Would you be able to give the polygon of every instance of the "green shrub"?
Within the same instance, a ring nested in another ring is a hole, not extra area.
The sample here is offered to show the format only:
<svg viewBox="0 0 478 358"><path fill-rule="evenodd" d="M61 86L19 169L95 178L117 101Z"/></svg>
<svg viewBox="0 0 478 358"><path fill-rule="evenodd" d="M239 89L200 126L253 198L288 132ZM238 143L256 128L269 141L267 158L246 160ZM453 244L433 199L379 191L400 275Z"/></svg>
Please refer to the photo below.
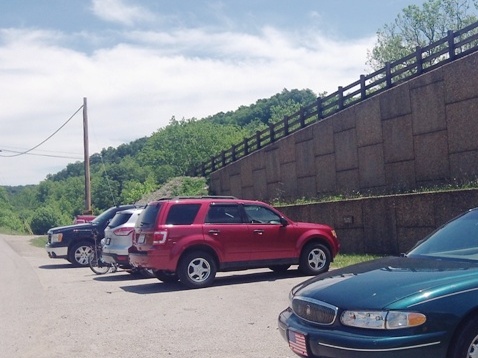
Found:
<svg viewBox="0 0 478 358"><path fill-rule="evenodd" d="M62 216L61 212L51 207L46 207L40 208L35 211L32 217L30 225L31 229L34 234L41 235L46 234L49 229L57 226L62 223Z"/></svg>

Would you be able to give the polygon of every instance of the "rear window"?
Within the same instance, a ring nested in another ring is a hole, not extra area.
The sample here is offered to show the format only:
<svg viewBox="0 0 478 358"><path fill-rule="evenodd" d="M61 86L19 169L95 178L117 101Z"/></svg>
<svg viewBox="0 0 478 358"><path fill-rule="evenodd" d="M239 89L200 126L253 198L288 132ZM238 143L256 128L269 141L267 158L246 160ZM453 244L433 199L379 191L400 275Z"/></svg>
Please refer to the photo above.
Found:
<svg viewBox="0 0 478 358"><path fill-rule="evenodd" d="M118 212L113 218L109 224L108 227L110 228L114 228L118 226L122 225L128 221L132 214L133 213Z"/></svg>
<svg viewBox="0 0 478 358"><path fill-rule="evenodd" d="M242 216L242 212L238 205L233 205L229 204L225 205L219 205L211 205L208 212L206 219L206 223L222 223L226 224L241 223L243 222Z"/></svg>
<svg viewBox="0 0 478 358"><path fill-rule="evenodd" d="M153 228L155 224L158 215L161 209L162 205L162 203L153 203L155 204L151 204L147 205L145 209L141 212L140 216L139 216L135 226L140 228L143 229Z"/></svg>
<svg viewBox="0 0 478 358"><path fill-rule="evenodd" d="M200 208L200 204L173 204L170 208L168 215L167 214L166 224L171 225L191 225L193 222Z"/></svg>

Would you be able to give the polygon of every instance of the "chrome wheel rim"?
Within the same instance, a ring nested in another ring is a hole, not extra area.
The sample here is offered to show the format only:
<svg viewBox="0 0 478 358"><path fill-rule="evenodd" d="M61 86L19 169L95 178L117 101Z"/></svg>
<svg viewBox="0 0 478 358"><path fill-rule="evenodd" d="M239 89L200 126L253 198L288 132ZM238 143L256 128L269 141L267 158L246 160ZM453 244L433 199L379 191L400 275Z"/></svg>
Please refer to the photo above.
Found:
<svg viewBox="0 0 478 358"><path fill-rule="evenodd" d="M474 338L471 342L467 352L467 358L478 358L478 335L474 337Z"/></svg>
<svg viewBox="0 0 478 358"><path fill-rule="evenodd" d="M211 273L211 268L210 263L206 260L202 258L196 258L191 261L188 266L188 275L191 280L195 282L202 282L208 279Z"/></svg>
<svg viewBox="0 0 478 358"><path fill-rule="evenodd" d="M88 246L81 246L76 249L74 257L76 262L81 265L85 266L89 264L90 255L92 254L92 248Z"/></svg>
<svg viewBox="0 0 478 358"><path fill-rule="evenodd" d="M309 253L308 258L308 263L309 267L316 271L319 270L325 266L327 258L326 257L325 252L317 248L315 248Z"/></svg>

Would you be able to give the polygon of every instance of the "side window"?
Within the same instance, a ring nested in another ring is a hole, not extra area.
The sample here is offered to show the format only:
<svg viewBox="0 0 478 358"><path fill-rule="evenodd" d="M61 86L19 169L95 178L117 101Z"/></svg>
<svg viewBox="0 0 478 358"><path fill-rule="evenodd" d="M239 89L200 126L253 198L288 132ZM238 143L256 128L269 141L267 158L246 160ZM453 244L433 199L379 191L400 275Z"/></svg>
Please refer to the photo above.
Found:
<svg viewBox="0 0 478 358"><path fill-rule="evenodd" d="M200 208L200 204L176 204L171 206L166 219L166 224L171 225L191 225L193 222Z"/></svg>
<svg viewBox="0 0 478 358"><path fill-rule="evenodd" d="M233 223L241 223L243 222L240 209L238 205L211 205L208 212L206 219L206 223L222 223L226 224Z"/></svg>
<svg viewBox="0 0 478 358"><path fill-rule="evenodd" d="M274 212L269 209L262 206L256 205L245 205L244 208L248 217L248 222L253 223L280 224L280 217Z"/></svg>

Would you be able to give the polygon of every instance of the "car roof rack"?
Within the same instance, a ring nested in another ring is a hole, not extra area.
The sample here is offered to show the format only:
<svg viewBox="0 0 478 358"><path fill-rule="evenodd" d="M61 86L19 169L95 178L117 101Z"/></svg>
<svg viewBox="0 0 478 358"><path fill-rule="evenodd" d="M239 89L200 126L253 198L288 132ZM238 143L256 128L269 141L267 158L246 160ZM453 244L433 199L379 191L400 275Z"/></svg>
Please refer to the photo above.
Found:
<svg viewBox="0 0 478 358"><path fill-rule="evenodd" d="M159 200L157 201L164 200L176 200L195 199L226 199L237 200L238 198L234 196L224 196L208 195L205 195L201 196L184 196L166 197L162 197L156 200Z"/></svg>
<svg viewBox="0 0 478 358"><path fill-rule="evenodd" d="M177 200L175 199L235 199L233 200L237 199L236 197L232 196L221 196L209 195L206 195L202 196L177 196L171 199Z"/></svg>

